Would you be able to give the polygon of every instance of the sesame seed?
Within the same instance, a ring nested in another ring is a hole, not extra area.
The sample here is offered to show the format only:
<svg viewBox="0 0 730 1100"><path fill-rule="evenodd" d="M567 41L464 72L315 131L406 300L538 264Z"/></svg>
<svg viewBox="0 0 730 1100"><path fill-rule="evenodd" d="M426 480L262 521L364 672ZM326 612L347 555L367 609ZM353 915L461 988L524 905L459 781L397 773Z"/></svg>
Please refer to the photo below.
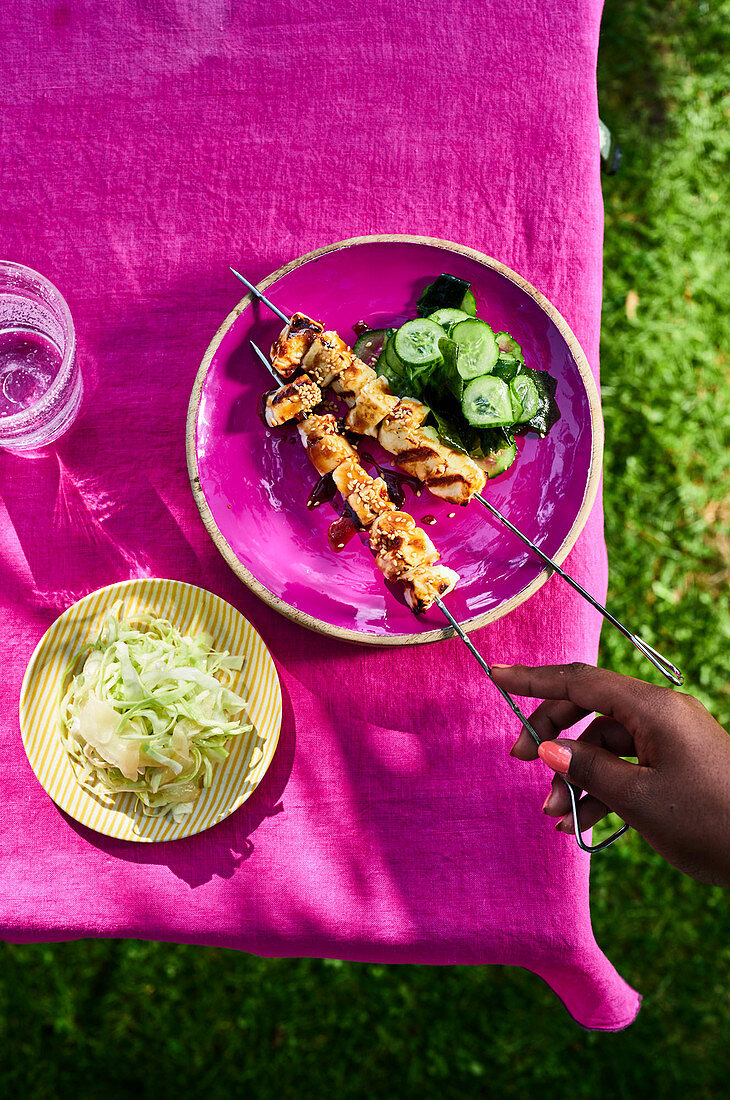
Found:
<svg viewBox="0 0 730 1100"><path fill-rule="evenodd" d="M448 518L454 518L456 514L456 513L453 512L448 514Z"/></svg>

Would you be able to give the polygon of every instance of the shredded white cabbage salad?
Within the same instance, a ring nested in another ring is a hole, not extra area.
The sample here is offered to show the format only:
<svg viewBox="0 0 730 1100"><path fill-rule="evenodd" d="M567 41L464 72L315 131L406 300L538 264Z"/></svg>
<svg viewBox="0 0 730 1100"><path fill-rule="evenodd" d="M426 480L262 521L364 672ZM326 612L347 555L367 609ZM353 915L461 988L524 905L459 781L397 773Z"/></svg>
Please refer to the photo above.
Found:
<svg viewBox="0 0 730 1100"><path fill-rule="evenodd" d="M177 823L191 813L202 790L211 785L214 766L228 758L230 739L253 729L244 712L248 702L229 689L220 677L242 668L243 658L215 651L208 634L182 635L170 622L142 612L122 619L120 603L107 616L98 639L73 656L64 676L59 707L61 738L79 783L95 794L133 792L149 817L169 812Z"/></svg>

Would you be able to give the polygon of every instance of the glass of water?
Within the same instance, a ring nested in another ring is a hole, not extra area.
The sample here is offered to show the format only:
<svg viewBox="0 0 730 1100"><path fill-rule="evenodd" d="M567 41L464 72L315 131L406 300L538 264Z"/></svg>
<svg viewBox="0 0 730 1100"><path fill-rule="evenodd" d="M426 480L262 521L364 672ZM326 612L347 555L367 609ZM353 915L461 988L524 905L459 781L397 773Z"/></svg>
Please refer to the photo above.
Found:
<svg viewBox="0 0 730 1100"><path fill-rule="evenodd" d="M0 260L0 447L15 451L33 451L54 442L70 427L79 410L83 394L82 378L76 359L76 343L74 326L67 304L59 292L45 277L22 265Z"/></svg>

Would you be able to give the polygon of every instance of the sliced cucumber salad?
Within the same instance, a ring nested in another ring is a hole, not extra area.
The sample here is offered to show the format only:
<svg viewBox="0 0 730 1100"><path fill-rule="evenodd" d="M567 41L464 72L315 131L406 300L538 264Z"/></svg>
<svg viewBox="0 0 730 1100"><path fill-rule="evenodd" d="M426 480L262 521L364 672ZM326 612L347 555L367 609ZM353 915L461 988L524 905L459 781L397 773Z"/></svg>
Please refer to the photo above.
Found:
<svg viewBox="0 0 730 1100"><path fill-rule="evenodd" d="M444 273L426 286L417 303L417 316L395 328L371 329L361 335L354 346L355 353L388 380L394 393L415 397L429 406L431 423L445 443L469 454L481 464L490 478L505 471L516 458L515 435L533 431L543 438L560 416L555 400L556 380L546 372L528 367L520 344L506 331L494 331L487 321L477 317L477 303L468 281Z"/></svg>

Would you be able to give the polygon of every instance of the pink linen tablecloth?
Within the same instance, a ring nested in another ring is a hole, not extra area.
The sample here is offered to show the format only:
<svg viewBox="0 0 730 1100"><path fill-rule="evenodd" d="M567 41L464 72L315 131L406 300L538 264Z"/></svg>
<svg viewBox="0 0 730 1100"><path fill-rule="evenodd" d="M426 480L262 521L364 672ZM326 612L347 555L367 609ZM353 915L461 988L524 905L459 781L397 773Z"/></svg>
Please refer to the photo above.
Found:
<svg viewBox="0 0 730 1100"><path fill-rule="evenodd" d="M635 1018L639 1000L599 950L592 933L588 900L589 860L539 812L550 779L543 764L521 765L507 756L518 725L457 641L391 653L330 642L282 619L250 595L219 558L195 510L185 469L184 430L188 397L203 350L239 295L227 269L229 262L260 278L288 259L334 240L369 233L416 233L459 241L498 257L542 289L571 324L597 372L602 230L595 78L600 0L339 0L268 0L150 3L145 0L11 0L4 12L0 253L43 271L66 295L76 321L87 395L81 420L55 451L35 461L0 452L0 642L3 652L0 724L4 756L0 794L0 931L9 941L121 936L223 945L268 956L313 955L402 962L516 964L545 978L584 1027L618 1030ZM202 836L166 845L137 845L103 838L62 816L36 781L23 752L16 715L23 668L43 632L69 602L106 583L139 575L174 576L209 588L238 606L260 631L277 661L284 692L284 724L277 758L259 790L239 812ZM479 634L477 641L490 660L537 663L595 659L601 619L556 578L519 609ZM567 563L570 570L598 596L606 591L606 564L599 502Z"/></svg>

